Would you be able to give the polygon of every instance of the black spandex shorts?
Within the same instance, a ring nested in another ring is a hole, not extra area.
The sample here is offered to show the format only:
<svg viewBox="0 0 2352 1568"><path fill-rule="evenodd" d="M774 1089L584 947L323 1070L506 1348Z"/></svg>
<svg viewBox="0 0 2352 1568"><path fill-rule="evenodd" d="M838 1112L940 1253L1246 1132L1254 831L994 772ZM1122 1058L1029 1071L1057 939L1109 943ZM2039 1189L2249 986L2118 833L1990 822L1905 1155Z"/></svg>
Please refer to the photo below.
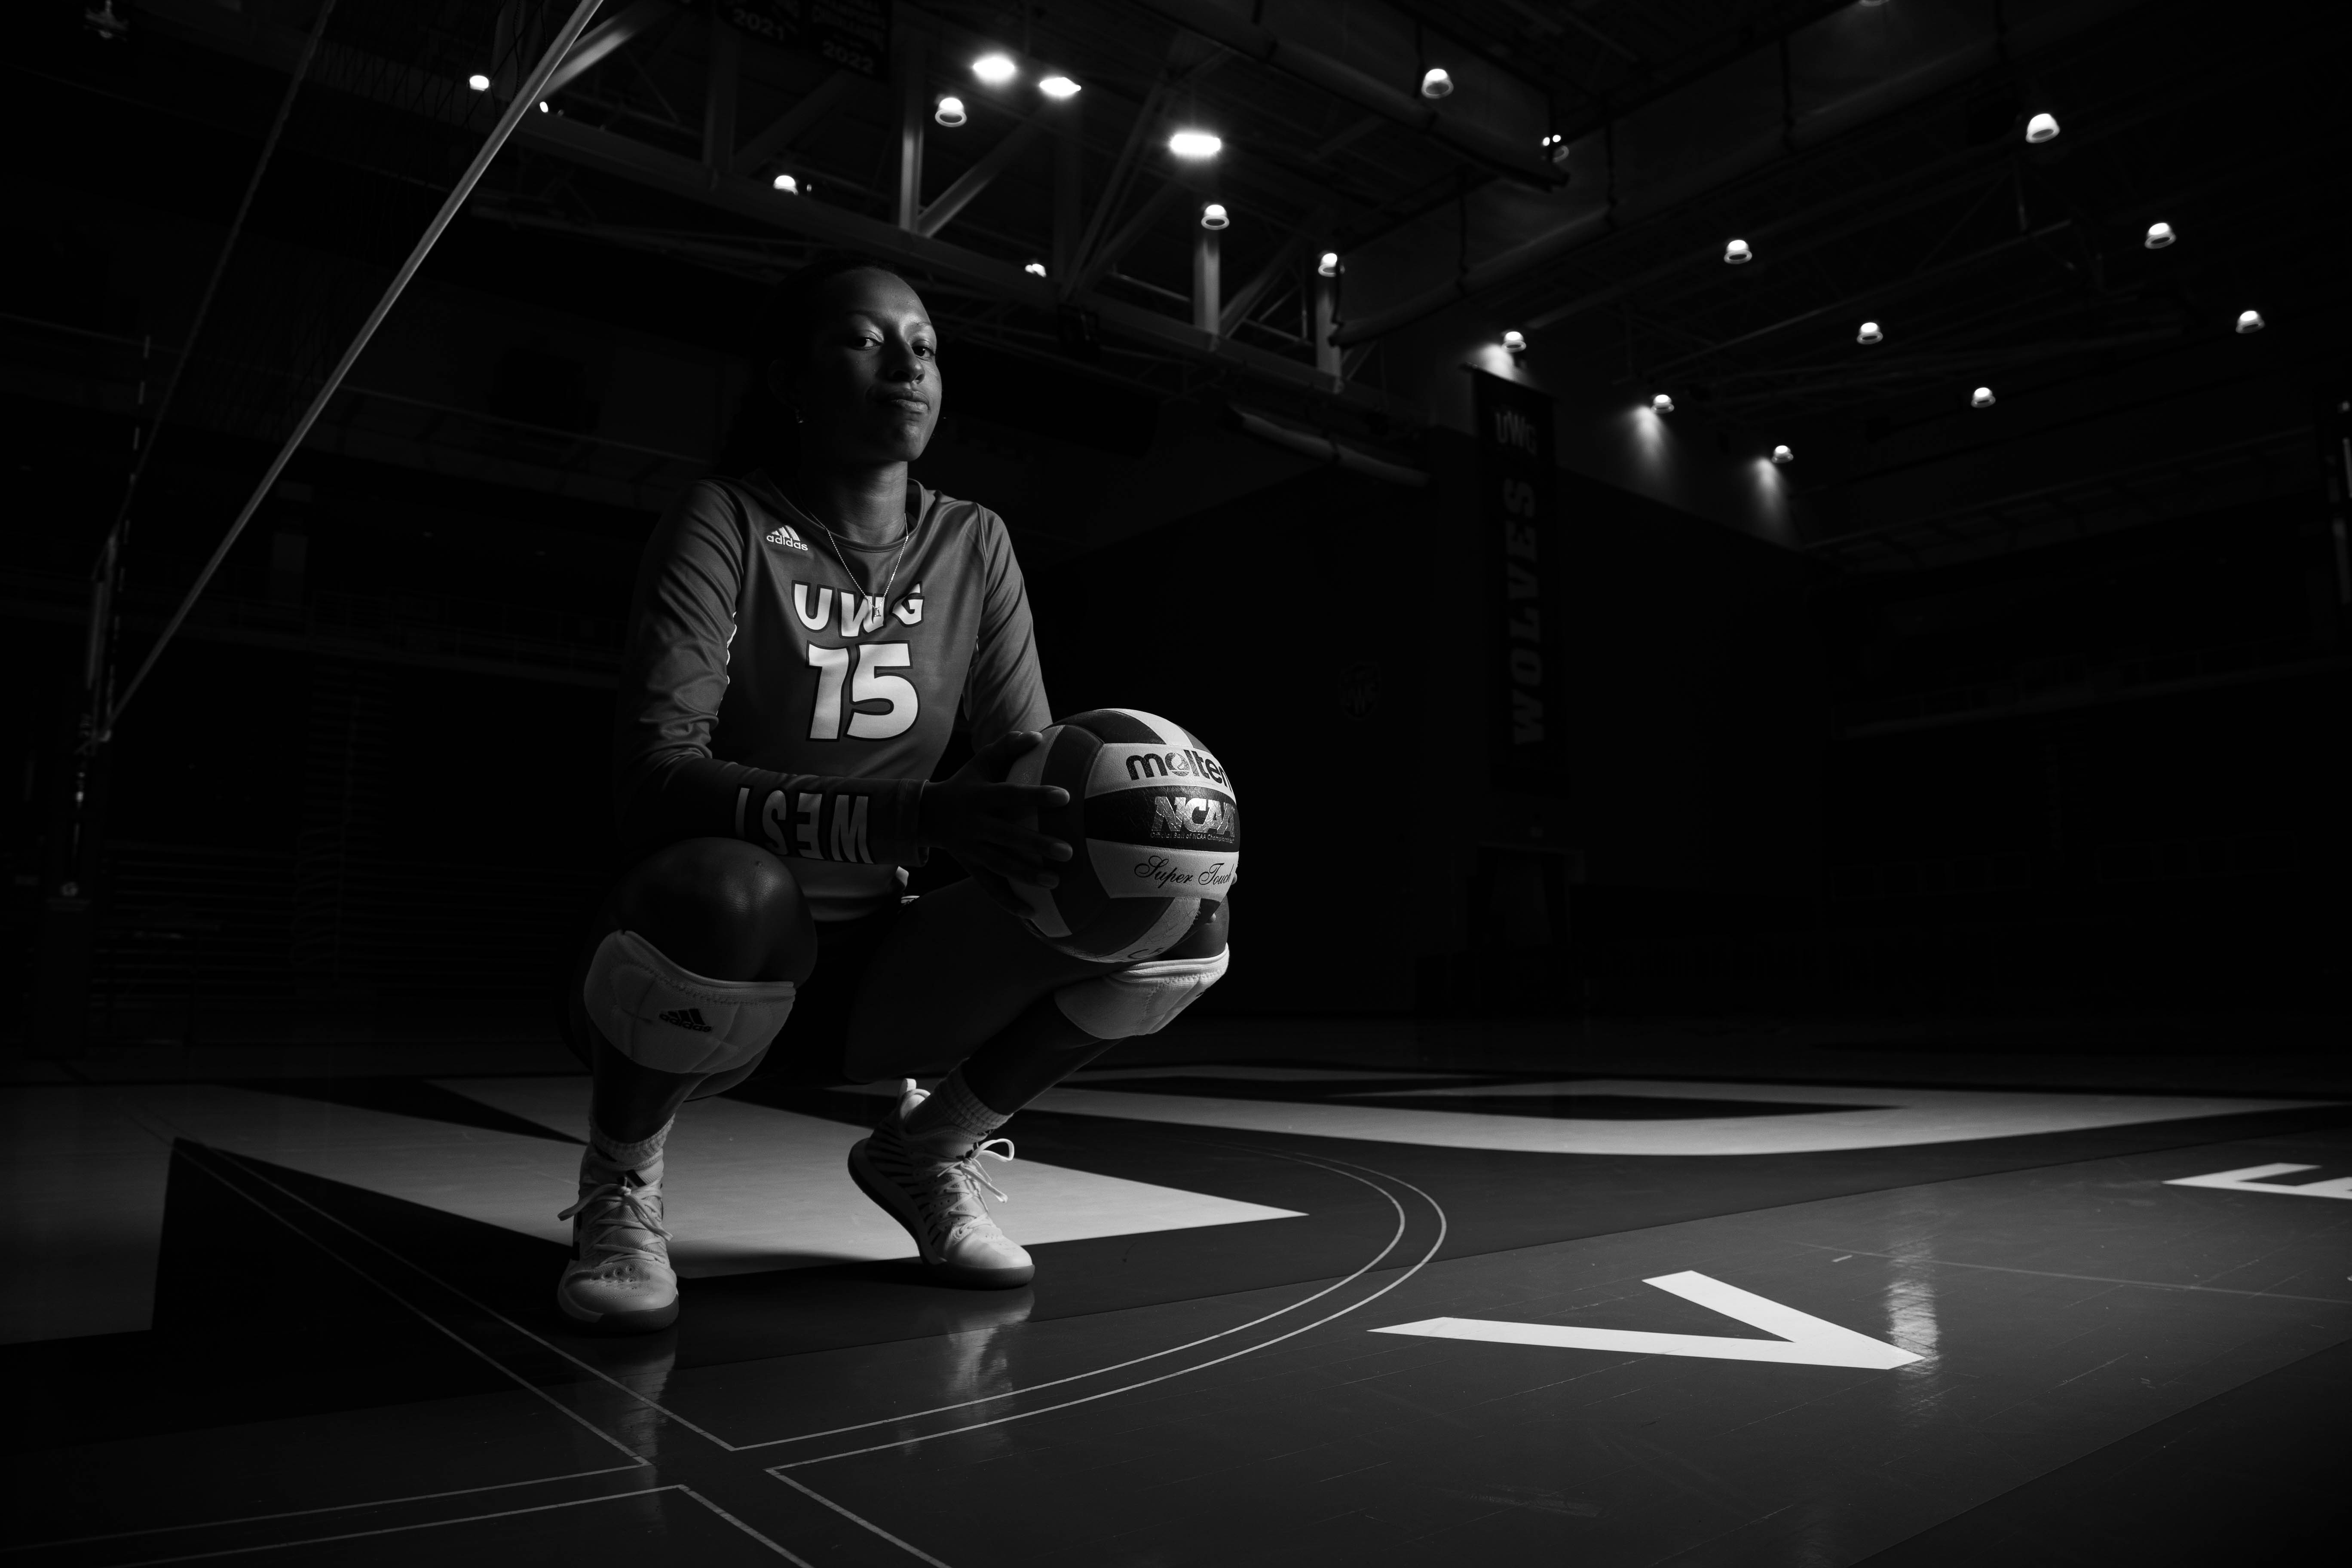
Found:
<svg viewBox="0 0 2352 1568"><path fill-rule="evenodd" d="M762 1082L829 1087L844 1082L848 1026L854 1002L864 974L906 905L896 899L885 908L851 921L816 923L818 957L810 977L798 987L793 1012L751 1077ZM583 990L588 963L604 933L590 929L576 946L558 1009L563 1041L584 1065L591 1063Z"/></svg>

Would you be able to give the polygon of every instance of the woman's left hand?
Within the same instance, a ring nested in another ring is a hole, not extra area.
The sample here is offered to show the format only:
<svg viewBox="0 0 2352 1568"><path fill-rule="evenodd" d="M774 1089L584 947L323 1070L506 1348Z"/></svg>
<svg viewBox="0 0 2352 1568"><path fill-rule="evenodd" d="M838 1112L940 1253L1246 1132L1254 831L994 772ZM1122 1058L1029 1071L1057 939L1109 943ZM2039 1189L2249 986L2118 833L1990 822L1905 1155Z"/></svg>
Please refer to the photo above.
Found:
<svg viewBox="0 0 2352 1568"><path fill-rule="evenodd" d="M1051 866L1073 858L1069 843L1039 831L1034 824L1040 811L1067 805L1069 794L1057 786L1013 784L1004 779L1013 762L1044 742L1036 731L1015 731L982 749L949 779L923 785L919 807L918 836L926 846L945 849L976 874L986 871L1012 882L1049 889L1057 885Z"/></svg>

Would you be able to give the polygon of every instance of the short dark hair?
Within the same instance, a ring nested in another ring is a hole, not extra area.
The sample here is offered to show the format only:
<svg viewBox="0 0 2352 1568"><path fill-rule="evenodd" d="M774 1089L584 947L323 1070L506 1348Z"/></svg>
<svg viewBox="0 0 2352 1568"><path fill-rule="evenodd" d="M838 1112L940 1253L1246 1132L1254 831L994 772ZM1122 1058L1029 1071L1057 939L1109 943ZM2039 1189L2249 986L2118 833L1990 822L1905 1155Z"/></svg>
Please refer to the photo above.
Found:
<svg viewBox="0 0 2352 1568"><path fill-rule="evenodd" d="M853 272L875 270L906 282L896 266L874 255L846 250L822 250L775 287L755 322L749 344L750 375L733 423L714 468L721 474L741 475L764 467L780 477L798 463L798 440L791 415L769 384L771 364L778 361L796 362L805 356L814 337L818 297L830 280Z"/></svg>

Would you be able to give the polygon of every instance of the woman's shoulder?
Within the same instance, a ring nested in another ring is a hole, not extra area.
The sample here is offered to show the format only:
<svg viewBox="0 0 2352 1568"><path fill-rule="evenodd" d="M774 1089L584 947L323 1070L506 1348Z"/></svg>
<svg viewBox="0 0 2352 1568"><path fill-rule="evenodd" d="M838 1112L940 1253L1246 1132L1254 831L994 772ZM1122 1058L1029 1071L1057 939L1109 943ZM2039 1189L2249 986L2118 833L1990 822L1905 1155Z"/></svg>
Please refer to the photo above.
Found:
<svg viewBox="0 0 2352 1568"><path fill-rule="evenodd" d="M992 544L1007 538L1006 525L1001 516L984 504L926 488L928 499L925 513L931 524L945 534L961 534L976 542Z"/></svg>

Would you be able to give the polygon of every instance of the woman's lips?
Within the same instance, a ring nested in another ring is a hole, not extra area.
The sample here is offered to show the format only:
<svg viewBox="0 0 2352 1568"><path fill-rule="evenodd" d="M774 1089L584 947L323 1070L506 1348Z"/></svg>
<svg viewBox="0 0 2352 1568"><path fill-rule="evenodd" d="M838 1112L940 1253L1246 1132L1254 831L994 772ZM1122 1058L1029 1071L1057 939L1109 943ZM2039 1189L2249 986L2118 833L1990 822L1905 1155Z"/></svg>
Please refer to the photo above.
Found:
<svg viewBox="0 0 2352 1568"><path fill-rule="evenodd" d="M919 415L929 414L930 405L927 400L917 396L900 395L889 395L879 400L887 406Z"/></svg>

